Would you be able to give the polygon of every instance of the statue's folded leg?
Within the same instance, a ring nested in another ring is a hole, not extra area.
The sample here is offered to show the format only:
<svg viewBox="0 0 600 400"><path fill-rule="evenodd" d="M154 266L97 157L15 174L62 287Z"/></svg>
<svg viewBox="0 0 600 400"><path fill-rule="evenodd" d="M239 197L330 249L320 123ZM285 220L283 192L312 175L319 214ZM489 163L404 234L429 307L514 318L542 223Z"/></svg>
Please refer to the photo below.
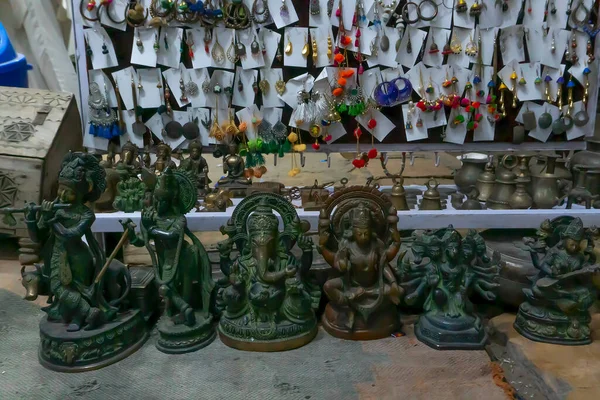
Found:
<svg viewBox="0 0 600 400"><path fill-rule="evenodd" d="M324 282L323 290L326 294L332 303L343 306L347 306L348 304L347 298L344 294L344 286L342 278L335 278Z"/></svg>

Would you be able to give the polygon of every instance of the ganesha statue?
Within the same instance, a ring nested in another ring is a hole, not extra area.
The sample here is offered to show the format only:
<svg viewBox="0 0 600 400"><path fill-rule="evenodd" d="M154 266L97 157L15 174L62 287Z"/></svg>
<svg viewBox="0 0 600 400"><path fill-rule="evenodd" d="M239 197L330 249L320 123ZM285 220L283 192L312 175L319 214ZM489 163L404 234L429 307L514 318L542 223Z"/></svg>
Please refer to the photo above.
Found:
<svg viewBox="0 0 600 400"><path fill-rule="evenodd" d="M325 283L323 289L329 300L322 318L323 327L333 336L354 340L369 340L382 338L390 335L398 330L401 324L397 307L403 296L404 291L397 283L396 278L389 264L399 252L401 241L397 227L398 219L396 210L387 197L376 188L356 186L343 189L336 192L328 199L320 213L319 222L319 244L318 249L327 263L333 267L334 277Z"/></svg>
<svg viewBox="0 0 600 400"><path fill-rule="evenodd" d="M300 221L294 207L284 198L275 194L258 192L245 198L235 209L229 222L220 229L229 238L219 244L221 270L225 276L217 295L217 303L222 313L218 328L221 340L230 347L252 351L281 351L300 347L311 341L317 333L317 321L315 315L320 299L320 289L308 275L312 262L313 242L304 235L310 227L307 221ZM297 259L291 251L297 245L302 255ZM283 231L279 232L279 220L274 211L283 219ZM231 253L234 246L238 253L237 257L231 259Z"/></svg>
<svg viewBox="0 0 600 400"><path fill-rule="evenodd" d="M530 252L533 265L540 272L532 278L532 287L523 290L527 300L520 305L514 326L519 333L532 340L547 343L567 345L584 345L592 342L590 327L591 318L589 310L598 295L593 282L600 274L600 265L596 264L596 255L594 251L594 229L584 229L581 219L568 216L563 216L554 219L544 221L535 238L524 238L524 247Z"/></svg>

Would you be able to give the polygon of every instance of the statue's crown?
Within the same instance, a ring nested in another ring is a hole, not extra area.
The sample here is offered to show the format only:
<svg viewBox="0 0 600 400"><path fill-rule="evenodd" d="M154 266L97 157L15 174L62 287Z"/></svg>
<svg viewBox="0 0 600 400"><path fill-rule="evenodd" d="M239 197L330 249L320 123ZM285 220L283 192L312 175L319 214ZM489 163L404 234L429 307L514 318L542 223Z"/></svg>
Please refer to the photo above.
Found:
<svg viewBox="0 0 600 400"><path fill-rule="evenodd" d="M361 203L352 213L352 226L358 228L369 228L371 223L371 216L370 211L365 205Z"/></svg>
<svg viewBox="0 0 600 400"><path fill-rule="evenodd" d="M248 219L248 232L250 233L258 231L270 231L277 230L279 225L279 221L268 204L266 198L263 198L254 212L250 216Z"/></svg>
<svg viewBox="0 0 600 400"><path fill-rule="evenodd" d="M562 233L561 237L575 240L580 241L584 238L584 229L582 220L579 218L574 218L571 222L565 229Z"/></svg>

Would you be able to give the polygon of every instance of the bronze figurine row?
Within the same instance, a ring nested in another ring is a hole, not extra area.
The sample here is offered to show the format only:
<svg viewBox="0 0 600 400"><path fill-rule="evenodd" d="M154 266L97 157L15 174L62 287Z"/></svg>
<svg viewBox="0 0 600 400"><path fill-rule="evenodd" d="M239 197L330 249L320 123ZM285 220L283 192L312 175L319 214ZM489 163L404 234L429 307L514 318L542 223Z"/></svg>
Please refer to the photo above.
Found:
<svg viewBox="0 0 600 400"><path fill-rule="evenodd" d="M105 172L93 154L69 153L62 164L57 199L19 209L1 209L0 214L24 213L31 238L43 247L43 264L32 271L21 271L28 299L47 294L49 306L43 308L46 314L40 324L40 363L56 371L84 371L106 366L131 354L147 340L153 314L161 314L156 325L159 333L156 348L167 353L185 353L206 346L218 335L229 347L253 351L283 351L309 344L318 331L317 316L323 290L328 300L321 321L326 332L343 339L360 340L384 338L400 331L400 306L423 309L415 328L417 338L437 349L481 349L487 341L484 321L475 313L470 297L475 294L488 301L494 301L500 260L497 252L489 258L483 237L471 229L464 237L452 227L413 233L411 252L402 251L397 212L388 197L372 186L354 186L335 191L326 201L319 214L317 246L308 235L310 224L300 219L294 207L283 196L261 191L243 198L221 231L227 238L218 244L220 268L225 277L214 282L208 253L200 241L189 231L185 215L197 204L197 182L189 171L166 168L156 178L151 198L144 203L139 229L130 219L121 222L125 232L115 250L106 258L90 230L96 216L87 205L101 197L106 185ZM524 240L539 274L525 293L527 301L521 305L515 324L517 330L533 340L564 344L583 344L591 342L589 308L596 296L593 284L600 274L593 250L592 231L584 229L581 219L563 217L544 223L536 239ZM129 268L113 258L126 242L148 249L153 266ZM311 270L314 246L332 268L324 283Z"/></svg>

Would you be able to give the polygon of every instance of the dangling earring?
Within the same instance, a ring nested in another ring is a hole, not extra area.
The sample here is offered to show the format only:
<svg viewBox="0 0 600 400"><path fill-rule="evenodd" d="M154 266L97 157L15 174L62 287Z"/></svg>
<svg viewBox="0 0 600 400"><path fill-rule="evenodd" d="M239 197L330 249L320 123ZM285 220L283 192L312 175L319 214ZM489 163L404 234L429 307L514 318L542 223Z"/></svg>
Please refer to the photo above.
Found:
<svg viewBox="0 0 600 400"><path fill-rule="evenodd" d="M522 67L520 71L521 73L521 77L518 82L519 84L519 85L523 86L527 84L527 82L524 76L524 74L522 69Z"/></svg>
<svg viewBox="0 0 600 400"><path fill-rule="evenodd" d="M451 48L449 38L447 34L446 37L446 42L444 45L442 52L443 55L448 55L453 53L452 49Z"/></svg>
<svg viewBox="0 0 600 400"><path fill-rule="evenodd" d="M138 49L138 50L141 54L144 50L143 41L141 40L140 33L138 28L136 28L136 45Z"/></svg>
<svg viewBox="0 0 600 400"><path fill-rule="evenodd" d="M312 41L312 54L313 64L316 66L318 59L318 46L316 38L316 35L312 35L311 39Z"/></svg>
<svg viewBox="0 0 600 400"><path fill-rule="evenodd" d="M210 91L210 81L209 77L208 72L207 72L204 80L202 84L202 89L204 93L209 93Z"/></svg>
<svg viewBox="0 0 600 400"><path fill-rule="evenodd" d="M411 100L408 105L407 120L405 124L405 128L406 130L410 130L413 128L412 121L412 115L414 112L415 106L414 108L414 104Z"/></svg>
<svg viewBox="0 0 600 400"><path fill-rule="evenodd" d="M158 32L155 32L155 40L153 46L155 52L158 53L158 52L160 48L159 40L158 36Z"/></svg>
<svg viewBox="0 0 600 400"><path fill-rule="evenodd" d="M193 61L194 57L194 41L192 33L191 35L191 30L187 30L186 33L186 43L188 47L188 54L191 60L192 59Z"/></svg>
<svg viewBox="0 0 600 400"><path fill-rule="evenodd" d="M263 94L267 94L270 88L270 84L268 80L264 79L262 79L259 83L259 87L261 91Z"/></svg>
<svg viewBox="0 0 600 400"><path fill-rule="evenodd" d="M109 52L108 48L106 44L104 35L102 35L103 42L102 47L102 54L106 55L110 53Z"/></svg>
<svg viewBox="0 0 600 400"><path fill-rule="evenodd" d="M551 53L554 54L556 50L556 43L555 38L555 34L553 31L552 35L551 48Z"/></svg>
<svg viewBox="0 0 600 400"><path fill-rule="evenodd" d="M168 32L165 27L165 33L163 38L165 49L167 50L169 49L168 38Z"/></svg>
<svg viewBox="0 0 600 400"><path fill-rule="evenodd" d="M478 52L478 48L476 43L473 40L472 35L470 35L470 40L467 45L465 49L465 54L467 54L469 56L473 57L477 56Z"/></svg>
<svg viewBox="0 0 600 400"><path fill-rule="evenodd" d="M457 34L453 33L451 42L450 46L453 54L458 55L462 52L462 44L457 40L456 35Z"/></svg>
<svg viewBox="0 0 600 400"><path fill-rule="evenodd" d="M253 40L251 44L251 52L253 55L257 55L260 51L260 46L257 40L256 34L254 34L254 36Z"/></svg>
<svg viewBox="0 0 600 400"><path fill-rule="evenodd" d="M284 49L286 55L289 56L292 54L293 50L293 48L289 33L288 32L287 39L288 41L285 47L285 51Z"/></svg>
<svg viewBox="0 0 600 400"><path fill-rule="evenodd" d="M439 50L438 46L435 41L435 37L432 31L431 33L432 37L432 41L428 52L430 54L435 54L439 52Z"/></svg>
<svg viewBox="0 0 600 400"><path fill-rule="evenodd" d="M277 92L279 95L283 95L286 91L286 84L283 80L283 77L280 75L278 80L277 80L275 84L275 88Z"/></svg>
<svg viewBox="0 0 600 400"><path fill-rule="evenodd" d="M188 101L185 90L185 86L183 78L183 73L181 70L180 75L179 85L181 92L181 94L180 99L182 103L187 103Z"/></svg>
<svg viewBox="0 0 600 400"><path fill-rule="evenodd" d="M411 54L412 52L412 44L411 40L410 31L407 32L408 37L407 44L407 54Z"/></svg>
<svg viewBox="0 0 600 400"><path fill-rule="evenodd" d="M305 39L304 42L305 42L303 47L301 53L303 57L307 58L308 54L309 54L310 50L308 43L307 35L305 33L304 38Z"/></svg>

